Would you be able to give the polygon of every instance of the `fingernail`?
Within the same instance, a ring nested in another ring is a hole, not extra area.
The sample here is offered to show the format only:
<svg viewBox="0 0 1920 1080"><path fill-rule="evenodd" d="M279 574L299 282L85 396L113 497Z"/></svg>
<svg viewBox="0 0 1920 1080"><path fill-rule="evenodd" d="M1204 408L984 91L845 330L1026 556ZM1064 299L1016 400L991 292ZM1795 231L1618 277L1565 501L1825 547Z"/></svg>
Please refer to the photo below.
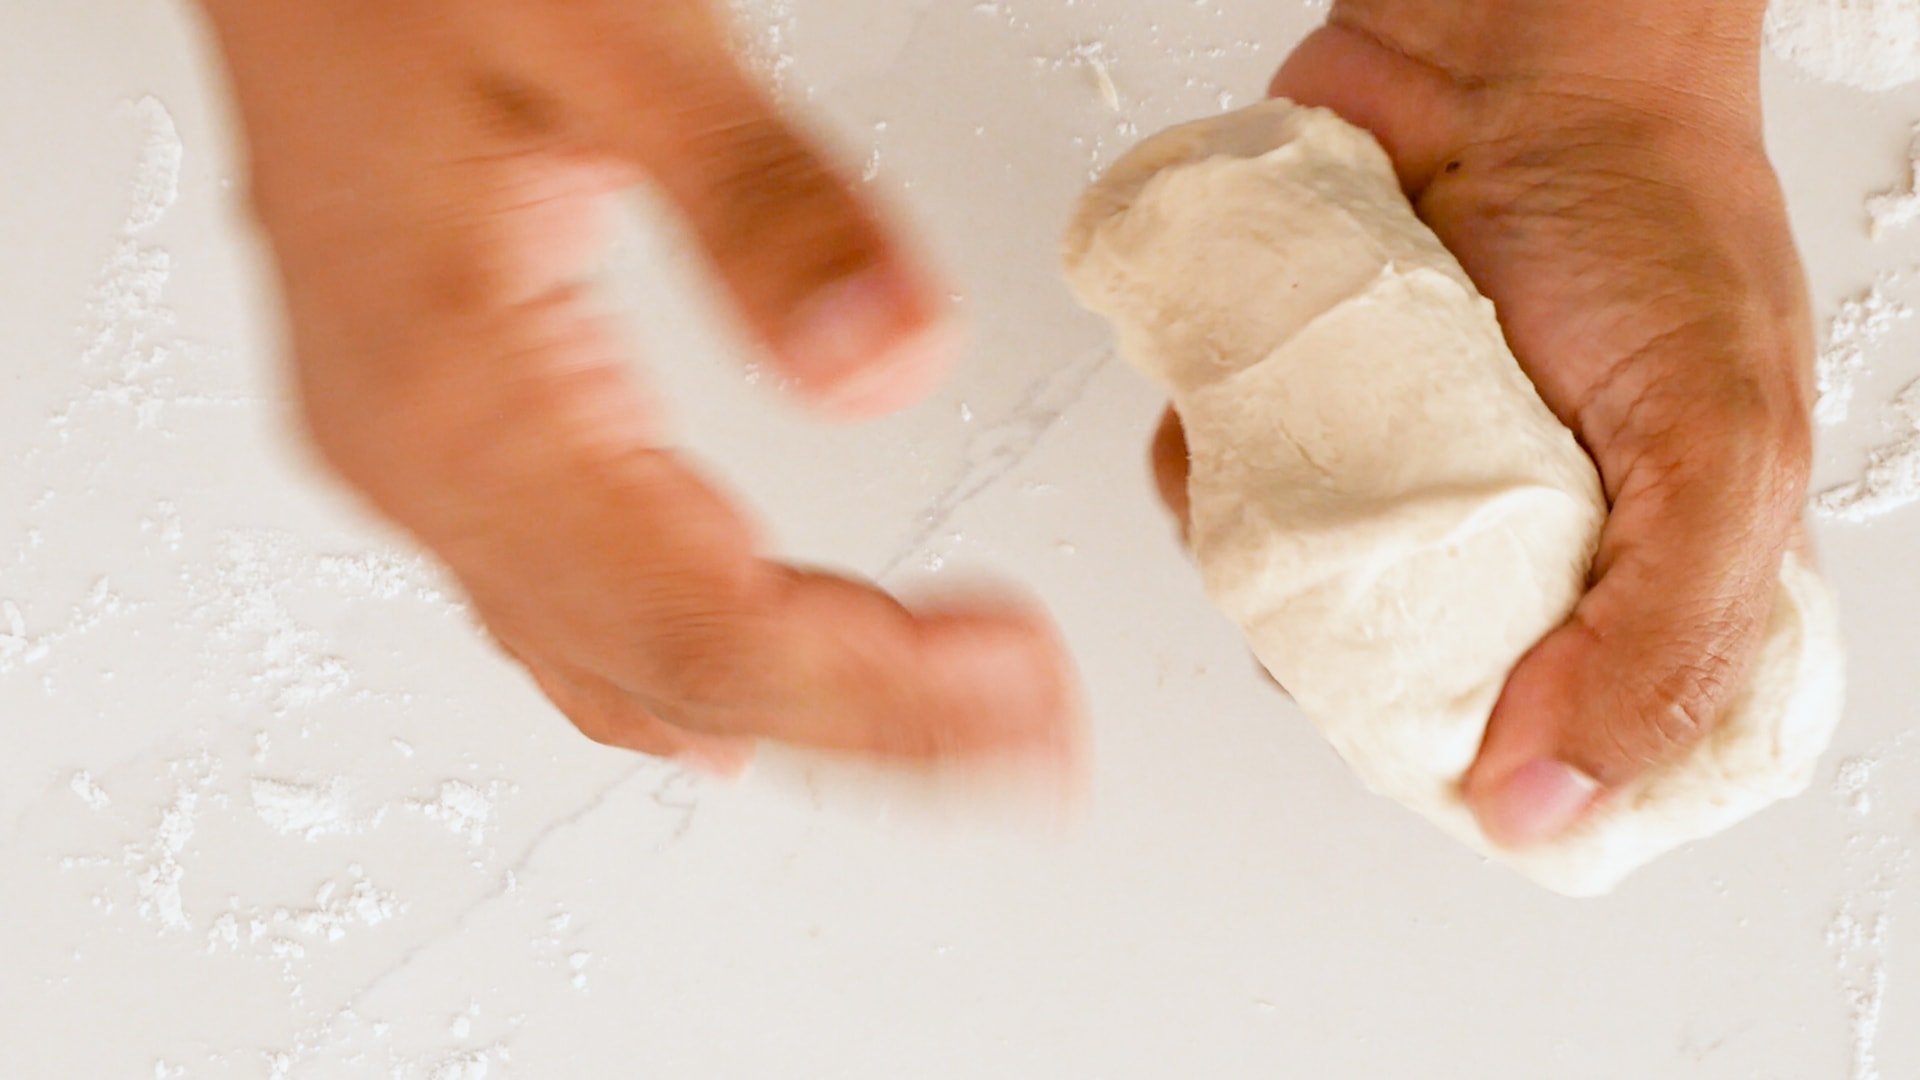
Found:
<svg viewBox="0 0 1920 1080"><path fill-rule="evenodd" d="M745 774L755 755L755 744L748 741L737 744L696 744L681 752L678 760L685 766L716 779L736 782Z"/></svg>
<svg viewBox="0 0 1920 1080"><path fill-rule="evenodd" d="M1544 759L1531 762L1510 776L1481 808L1481 823L1493 840L1506 847L1523 848L1549 841L1564 832L1591 805L1601 786L1592 777L1562 762Z"/></svg>
<svg viewBox="0 0 1920 1080"><path fill-rule="evenodd" d="M855 419L892 411L922 396L944 372L953 350L952 331L942 319L929 326L920 325L911 289L886 270L870 270L827 287L800 310L786 344L789 362L803 389L824 409Z"/></svg>
<svg viewBox="0 0 1920 1080"><path fill-rule="evenodd" d="M1057 661L1037 640L1017 638L979 645L960 654L949 674L988 710L995 714L1002 725L996 733L1001 749L1015 749L1070 764L1078 757L1077 713L1072 676L1061 670Z"/></svg>

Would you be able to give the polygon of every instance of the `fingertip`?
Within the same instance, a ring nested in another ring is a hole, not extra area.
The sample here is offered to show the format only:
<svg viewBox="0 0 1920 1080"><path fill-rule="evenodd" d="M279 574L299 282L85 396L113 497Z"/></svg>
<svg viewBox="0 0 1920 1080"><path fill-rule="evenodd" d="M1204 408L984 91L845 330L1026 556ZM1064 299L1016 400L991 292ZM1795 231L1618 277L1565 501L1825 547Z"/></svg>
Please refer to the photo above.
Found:
<svg viewBox="0 0 1920 1080"><path fill-rule="evenodd" d="M685 215L749 328L770 351L772 361L802 395L832 416L858 420L891 411L922 396L951 365L955 351L943 290L919 253L892 225L889 214L846 176L810 134L786 115L734 66L722 65L705 91L714 101L706 121L685 129L667 143L632 146L629 150Z"/></svg>
<svg viewBox="0 0 1920 1080"><path fill-rule="evenodd" d="M1037 758L1057 766L1064 776L1074 775L1083 765L1085 737L1079 687L1068 653L1049 624L1041 617L1021 610L989 613L958 613L930 616L924 624L923 655L937 694L947 700L951 729L935 737L966 753L1005 752Z"/></svg>
<svg viewBox="0 0 1920 1080"><path fill-rule="evenodd" d="M781 346L783 364L803 395L826 414L848 420L863 420L893 412L924 397L953 368L960 351L959 327L944 308L927 300L927 291L900 270L880 266L825 286L796 310Z"/></svg>
<svg viewBox="0 0 1920 1080"><path fill-rule="evenodd" d="M756 755L757 741L747 738L703 736L694 740L676 756L676 760L687 767L718 780L737 782L745 776Z"/></svg>
<svg viewBox="0 0 1920 1080"><path fill-rule="evenodd" d="M1190 495L1188 487L1190 475L1190 450L1179 415L1170 407L1164 414L1154 436L1149 453L1156 489L1163 504L1175 519L1184 542L1190 529Z"/></svg>
<svg viewBox="0 0 1920 1080"><path fill-rule="evenodd" d="M1550 842L1566 832L1592 806L1600 791L1600 783L1580 770L1559 760L1535 759L1498 778L1471 784L1467 793L1469 803L1484 832L1495 844L1512 849L1523 849Z"/></svg>
<svg viewBox="0 0 1920 1080"><path fill-rule="evenodd" d="M1484 833L1498 846L1516 850L1542 845L1560 836L1586 813L1603 788L1599 779L1573 761L1585 761L1567 744L1569 732L1582 722L1577 678L1596 661L1591 639L1573 622L1546 636L1514 669L1490 718L1483 745L1463 784L1463 795Z"/></svg>
<svg viewBox="0 0 1920 1080"><path fill-rule="evenodd" d="M727 730L750 730L775 740L910 764L946 763L996 769L1002 764L1070 773L1083 759L1079 693L1067 651L1045 616L1022 603L978 591L911 608L868 586L835 575L788 570L788 586L769 617L781 630L774 646L757 651L757 662L769 681L748 718Z"/></svg>

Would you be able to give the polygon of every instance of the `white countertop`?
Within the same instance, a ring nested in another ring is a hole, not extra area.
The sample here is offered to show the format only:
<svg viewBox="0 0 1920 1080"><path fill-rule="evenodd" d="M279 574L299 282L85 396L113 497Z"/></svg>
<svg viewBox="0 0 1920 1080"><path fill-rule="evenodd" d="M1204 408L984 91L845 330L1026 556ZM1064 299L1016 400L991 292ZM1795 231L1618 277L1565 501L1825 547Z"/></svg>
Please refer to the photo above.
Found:
<svg viewBox="0 0 1920 1080"><path fill-rule="evenodd" d="M981 572L1024 584L1052 607L1082 664L1098 738L1089 806L1070 830L1037 830L775 759L732 787L586 743L480 640L433 572L313 466L286 424L270 294L238 204L226 103L178 5L69 0L0 13L0 935L0 1077L176 1077L1121 1078L1213 1077L1894 1080L1920 1074L1920 874L1906 854L1920 828L1920 739L1914 738L1920 506L1818 532L1853 650L1851 703L1836 751L1808 796L1648 868L1605 901L1560 900L1446 842L1414 815L1365 793L1295 711L1265 688L1232 629L1209 608L1149 490L1143 450L1161 403L1058 282L1054 238L1088 172L1149 130L1250 99L1324 5L1276 0L758 0L782 83L919 223L959 284L973 333L968 366L923 407L856 431L815 424L776 397L685 275L696 264L665 233L636 227L608 279L679 411L682 437L759 509L786 552L914 589ZM1823 319L1886 272L1920 263L1920 227L1870 241L1862 200L1903 181L1920 91L1876 96L1815 84L1776 63L1768 71L1770 124ZM1853 479L1887 430L1892 394L1920 374L1920 319L1875 345L1849 421L1823 433L1816 489ZM1844 759L1873 761L1863 806L1837 780ZM1887 286L1888 297L1920 305L1918 273Z"/></svg>

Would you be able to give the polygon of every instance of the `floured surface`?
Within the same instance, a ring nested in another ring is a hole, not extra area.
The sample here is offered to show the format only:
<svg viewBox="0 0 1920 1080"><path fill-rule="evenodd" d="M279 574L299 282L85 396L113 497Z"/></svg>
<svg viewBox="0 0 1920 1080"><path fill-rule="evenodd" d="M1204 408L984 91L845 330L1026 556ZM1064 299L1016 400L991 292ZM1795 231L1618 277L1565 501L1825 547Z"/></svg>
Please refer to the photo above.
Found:
<svg viewBox="0 0 1920 1080"><path fill-rule="evenodd" d="M1843 301L1830 323L1816 361L1816 401L1813 419L1823 426L1847 421L1856 385L1867 372L1869 357L1879 348L1899 323L1913 317L1912 307L1888 294L1894 281L1883 281L1859 296Z"/></svg>
<svg viewBox="0 0 1920 1080"><path fill-rule="evenodd" d="M261 291L233 225L238 178L175 6L80 0L0 14L0 159L8 162L0 351L0 784L0 1059L14 1076L455 1080L638 1074L676 1078L1272 1075L1721 1080L1918 1075L1920 881L1902 869L1920 802L1920 758L1894 744L1910 719L1920 507L1816 528L1847 619L1856 698L1819 791L1710 846L1673 856L1598 906L1560 902L1433 840L1427 826L1364 792L1292 708L1272 695L1193 581L1138 464L1161 401L1106 352L1106 331L1058 286L1053 239L1084 182L1144 132L1251 99L1322 4L746 1L790 96L824 110L855 168L920 216L974 323L971 364L920 411L859 431L810 426L774 402L679 290L685 259L652 235L631 238L614 280L694 445L764 511L786 549L908 585L989 565L1038 587L1083 658L1100 738L1089 819L1070 839L922 821L830 782L718 787L584 743L476 639L444 582L320 482L288 436ZM1864 98L1774 67L1771 133L1806 241L1822 325L1881 276L1920 261L1920 230L1867 238L1866 199L1904 185L1920 97ZM1869 350L1846 421L1826 429L1817 489L1857 481L1920 364L1920 320L1903 320ZM1872 757L1866 819L1838 794L1838 761ZM1887 296L1920 304L1910 280Z"/></svg>
<svg viewBox="0 0 1920 1080"><path fill-rule="evenodd" d="M1904 183L1874 195L1867 200L1866 207L1876 237L1884 236L1887 232L1908 227L1920 220L1920 131L1916 131L1915 138L1909 149L1909 159Z"/></svg>
<svg viewBox="0 0 1920 1080"><path fill-rule="evenodd" d="M1860 479L1828 489L1815 497L1814 508L1822 515L1857 524L1900 510L1920 501L1920 380L1903 388L1891 406L1893 436L1870 452L1865 470Z"/></svg>

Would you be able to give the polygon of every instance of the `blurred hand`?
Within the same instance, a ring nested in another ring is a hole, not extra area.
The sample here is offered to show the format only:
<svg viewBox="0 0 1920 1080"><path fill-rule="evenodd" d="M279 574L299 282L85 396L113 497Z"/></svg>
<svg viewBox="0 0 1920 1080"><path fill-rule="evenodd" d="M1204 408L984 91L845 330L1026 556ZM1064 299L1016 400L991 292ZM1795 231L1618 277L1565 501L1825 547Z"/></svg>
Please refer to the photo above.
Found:
<svg viewBox="0 0 1920 1080"><path fill-rule="evenodd" d="M935 283L837 172L730 58L726 26L701 0L205 0L251 145L251 198L281 272L306 424L327 461L452 568L490 629L584 733L599 741L730 771L743 764L755 737L911 759L1013 752L1068 753L1074 729L1072 680L1064 654L1042 617L1018 605L986 602L913 613L868 586L765 561L752 525L685 462L660 446L660 416L626 371L627 348L583 285L601 251L610 196L646 178L678 206L745 320L801 395L842 418L869 417L914 400L940 377L955 354Z"/></svg>
<svg viewBox="0 0 1920 1080"><path fill-rule="evenodd" d="M1689 42L1649 41L1639 57L1629 41L1617 75L1598 73L1610 43L1572 34L1582 71L1537 58L1474 76L1431 40L1394 41L1369 13L1413 8L1361 2L1336 8L1333 24L1305 41L1273 82L1275 95L1331 108L1381 137L1419 211L1499 309L1509 341L1546 402L1596 458L1612 508L1588 592L1567 624L1543 640L1512 673L1464 792L1489 835L1514 847L1554 837L1607 792L1686 751L1715 725L1744 678L1769 613L1784 551L1799 528L1809 469L1812 336L1804 283L1778 186L1762 144L1756 72L1758 13L1751 44L1702 36L1680 76L1656 60ZM1171 416L1154 446L1155 471L1171 506L1185 517L1186 447ZM1471 53L1511 61L1530 45L1480 26Z"/></svg>

